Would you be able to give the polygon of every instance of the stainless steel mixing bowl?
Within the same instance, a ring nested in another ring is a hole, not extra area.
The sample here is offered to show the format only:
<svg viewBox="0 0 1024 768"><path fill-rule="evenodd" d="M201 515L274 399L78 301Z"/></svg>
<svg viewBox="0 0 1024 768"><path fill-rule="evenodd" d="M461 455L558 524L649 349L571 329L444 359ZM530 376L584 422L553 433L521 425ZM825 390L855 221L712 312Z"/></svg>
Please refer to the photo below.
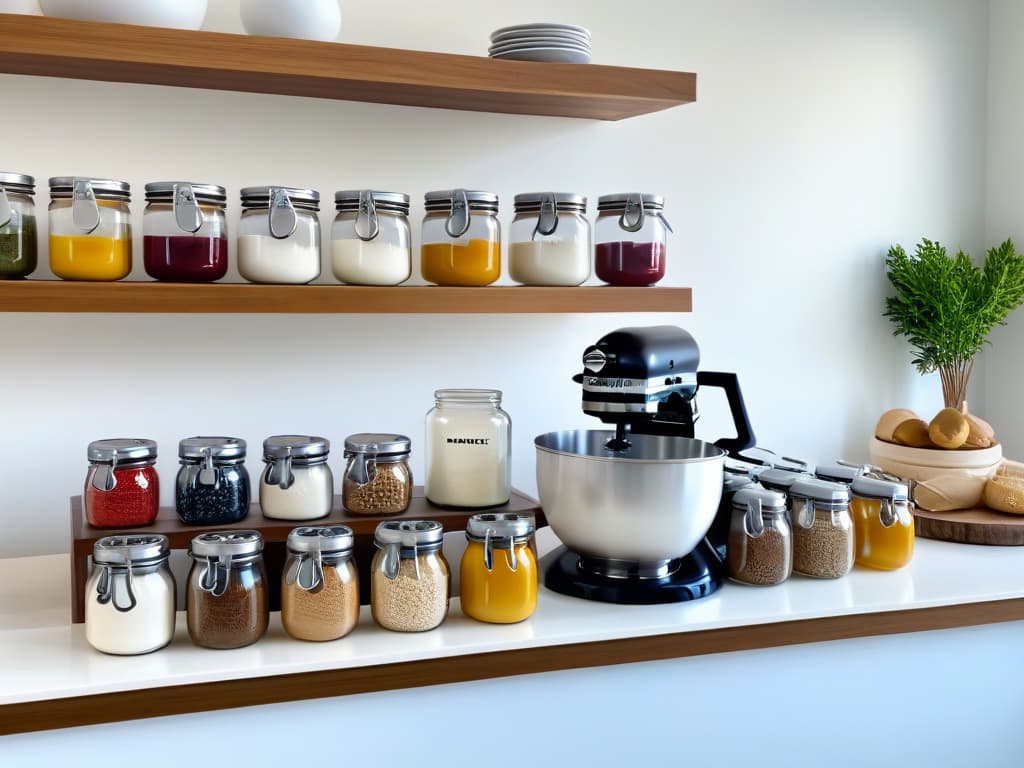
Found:
<svg viewBox="0 0 1024 768"><path fill-rule="evenodd" d="M557 536L573 551L586 556L646 562L677 558L692 551L708 531L715 516L722 492L725 451L710 443L682 437L630 435L631 447L624 451L611 451L604 446L615 434L609 430L571 430L543 434L536 438L538 495L546 517Z"/></svg>

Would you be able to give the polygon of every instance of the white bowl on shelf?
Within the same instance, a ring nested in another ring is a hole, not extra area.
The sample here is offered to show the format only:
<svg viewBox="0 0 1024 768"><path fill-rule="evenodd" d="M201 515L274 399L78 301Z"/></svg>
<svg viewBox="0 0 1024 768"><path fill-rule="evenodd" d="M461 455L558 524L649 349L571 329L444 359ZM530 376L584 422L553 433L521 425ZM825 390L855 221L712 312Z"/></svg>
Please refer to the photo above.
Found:
<svg viewBox="0 0 1024 768"><path fill-rule="evenodd" d="M39 0L39 4L45 16L77 20L196 30L201 29L207 10L208 0L87 0Z"/></svg>
<svg viewBox="0 0 1024 768"><path fill-rule="evenodd" d="M241 0L241 19L246 32L251 35L292 38L329 42L337 40L341 26L341 12L338 0Z"/></svg>

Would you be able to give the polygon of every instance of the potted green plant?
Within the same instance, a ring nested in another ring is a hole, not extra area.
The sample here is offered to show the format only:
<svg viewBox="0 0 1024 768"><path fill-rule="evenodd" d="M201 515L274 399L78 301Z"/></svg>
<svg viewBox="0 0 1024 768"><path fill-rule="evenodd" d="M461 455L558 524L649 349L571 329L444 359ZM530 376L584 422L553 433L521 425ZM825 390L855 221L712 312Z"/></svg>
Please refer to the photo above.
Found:
<svg viewBox="0 0 1024 768"><path fill-rule="evenodd" d="M966 398L967 387L977 353L981 351L992 328L1004 324L1008 314L1024 302L1024 256L1017 254L1011 239L990 250L980 269L963 251L950 258L941 243L923 239L912 257L898 244L891 248L886 259L888 277L896 294L887 298L885 315L895 324L894 335L906 336L913 348L913 363L921 374L939 371L946 407L960 408Z"/></svg>

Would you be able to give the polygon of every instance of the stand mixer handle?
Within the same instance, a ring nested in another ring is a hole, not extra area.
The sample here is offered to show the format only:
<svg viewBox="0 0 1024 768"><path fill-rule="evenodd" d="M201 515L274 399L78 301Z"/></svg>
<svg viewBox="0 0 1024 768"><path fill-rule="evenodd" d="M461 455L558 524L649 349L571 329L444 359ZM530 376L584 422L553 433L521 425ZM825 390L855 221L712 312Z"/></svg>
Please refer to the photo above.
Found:
<svg viewBox="0 0 1024 768"><path fill-rule="evenodd" d="M737 434L736 438L722 438L715 441L715 445L725 450L731 455L735 455L739 452L755 445L756 439L747 412L739 384L737 375L733 373L702 371L697 371L698 392L701 387L713 387L722 389L726 394L732 418Z"/></svg>

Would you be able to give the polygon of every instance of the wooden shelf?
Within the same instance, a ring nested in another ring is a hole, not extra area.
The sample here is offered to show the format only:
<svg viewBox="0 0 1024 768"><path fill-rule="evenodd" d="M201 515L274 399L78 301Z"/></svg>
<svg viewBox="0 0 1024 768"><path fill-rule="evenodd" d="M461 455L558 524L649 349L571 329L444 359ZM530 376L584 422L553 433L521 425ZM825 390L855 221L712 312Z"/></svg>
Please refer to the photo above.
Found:
<svg viewBox="0 0 1024 768"><path fill-rule="evenodd" d="M74 21L34 16L0 14L0 72L29 75L213 89L476 111L617 120L667 109L697 100L695 73L604 66L503 61L480 57L343 44Z"/></svg>
<svg viewBox="0 0 1024 768"><path fill-rule="evenodd" d="M692 292L691 288L590 286L563 288L516 286L491 286L480 288L428 286L371 287L339 285L267 285L219 283L202 285L148 282L93 283L50 280L0 281L0 312L105 313L358 313L422 314L509 313L691 312Z"/></svg>

